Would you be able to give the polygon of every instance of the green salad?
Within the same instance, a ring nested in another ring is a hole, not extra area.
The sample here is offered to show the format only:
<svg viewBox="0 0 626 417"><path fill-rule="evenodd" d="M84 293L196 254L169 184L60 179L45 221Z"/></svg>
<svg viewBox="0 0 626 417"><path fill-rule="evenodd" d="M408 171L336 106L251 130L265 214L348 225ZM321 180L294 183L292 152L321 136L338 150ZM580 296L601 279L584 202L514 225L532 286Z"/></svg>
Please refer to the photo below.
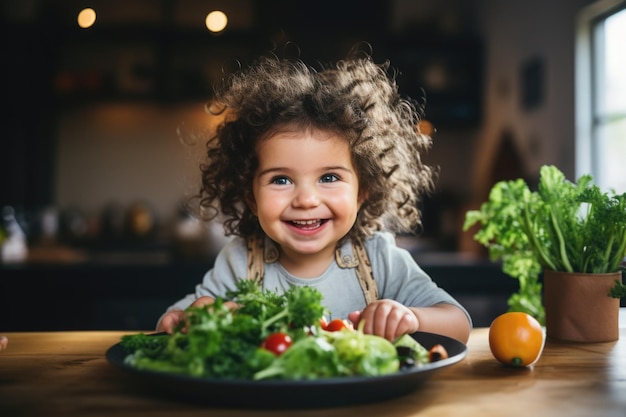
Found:
<svg viewBox="0 0 626 417"><path fill-rule="evenodd" d="M325 311L321 304L321 294L312 287L293 287L283 294L263 290L252 280L240 280L236 291L229 292L225 298L217 298L213 304L201 308L191 307L186 310L186 322L170 334L136 334L123 336L120 344L127 354L125 363L137 369L158 371L199 377L254 380L277 379L305 380L346 376L373 376L391 374L403 368L422 365L431 362L430 353L409 335L402 336L392 343L384 338L363 333L361 328L355 329L348 325L337 331L326 330ZM226 300L236 301L240 307L236 309L227 308Z"/></svg>

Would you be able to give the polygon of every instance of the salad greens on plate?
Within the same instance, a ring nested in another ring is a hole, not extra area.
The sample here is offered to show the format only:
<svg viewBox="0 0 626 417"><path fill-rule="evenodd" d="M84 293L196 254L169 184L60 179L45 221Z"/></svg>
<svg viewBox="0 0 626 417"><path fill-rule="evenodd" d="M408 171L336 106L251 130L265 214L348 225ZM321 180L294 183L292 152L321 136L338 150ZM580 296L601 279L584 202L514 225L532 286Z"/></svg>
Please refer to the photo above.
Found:
<svg viewBox="0 0 626 417"><path fill-rule="evenodd" d="M322 295L315 289L307 286L292 287L283 294L261 289L253 280L240 280L236 290L216 299L214 303L204 307L191 307L186 310L186 321L171 334L136 334L123 336L120 344L127 354L124 362L133 368L209 378L260 380L271 379L306 380L346 376L372 376L392 374L404 367L430 363L429 352L409 335L405 335L392 342L380 337L363 333L361 329L354 329L350 326L338 331L325 330L324 308L321 303ZM239 307L234 310L224 305L227 300L236 301Z"/></svg>

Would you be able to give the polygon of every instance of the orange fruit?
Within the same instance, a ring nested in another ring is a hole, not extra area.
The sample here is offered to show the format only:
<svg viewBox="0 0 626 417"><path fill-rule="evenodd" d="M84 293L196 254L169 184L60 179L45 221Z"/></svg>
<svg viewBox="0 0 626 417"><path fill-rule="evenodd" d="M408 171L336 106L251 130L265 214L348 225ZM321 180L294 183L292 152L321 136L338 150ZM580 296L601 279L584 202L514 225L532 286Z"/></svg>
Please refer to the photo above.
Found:
<svg viewBox="0 0 626 417"><path fill-rule="evenodd" d="M494 357L503 364L515 367L526 367L535 363L539 358L543 350L545 339L543 330L540 324L535 318L528 314L523 312L507 312L497 317L492 322L489 329L489 346Z"/></svg>

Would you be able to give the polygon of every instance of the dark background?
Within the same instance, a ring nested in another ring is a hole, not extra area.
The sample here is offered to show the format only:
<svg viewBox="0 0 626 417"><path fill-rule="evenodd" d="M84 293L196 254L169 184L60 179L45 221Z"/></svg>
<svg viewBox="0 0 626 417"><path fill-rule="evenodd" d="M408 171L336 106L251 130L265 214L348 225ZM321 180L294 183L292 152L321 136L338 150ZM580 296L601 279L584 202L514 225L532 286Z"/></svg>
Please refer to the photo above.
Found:
<svg viewBox="0 0 626 417"><path fill-rule="evenodd" d="M181 240L172 234L172 224L179 225L189 218L177 200L173 202L160 195L145 195L141 189L114 208L99 202L95 208L81 207L82 201L67 201L62 192L67 186L60 156L70 140L89 140L104 133L92 130L68 139L65 128L81 124L83 115L104 109L128 109L127 117L147 108L170 114L189 103L200 103L210 99L212 83L232 69L267 53L301 58L314 66L343 58L354 45L371 51L376 62L391 60L402 93L427 103L425 118L436 127L432 152L424 158L441 170L437 191L423 202L424 231L403 242L418 262L440 284L468 307L477 325L488 325L497 314L506 310L506 300L518 284L499 269L460 227L466 210L478 206L496 180L520 177L532 179L541 164L556 163L570 178L574 171L574 40L576 12L590 0L507 2L497 0L289 1L130 0L126 1L31 0L18 2L1 0L0 21L2 53L1 78L3 109L0 113L0 207L11 207L27 237L30 251L25 262L0 264L0 330L93 329L150 329L167 306L191 290L212 263L217 243L204 240ZM215 36L189 21L213 8L222 8L231 18L226 31ZM74 191L74 198L114 198L123 184L105 179ZM134 60L124 73L136 84L122 84L117 61L130 44L150 51L150 60ZM87 5L99 11L95 27L86 30L76 27L76 13ZM156 221L148 233L138 234L131 217L139 200L141 212ZM42 234L42 211L53 209L59 226L53 239ZM149 160L160 157L154 150L136 161L137 176L145 171ZM130 152L123 142L116 153L120 158ZM121 169L119 160L110 160L111 172ZM74 178L89 177L86 172L74 172Z"/></svg>

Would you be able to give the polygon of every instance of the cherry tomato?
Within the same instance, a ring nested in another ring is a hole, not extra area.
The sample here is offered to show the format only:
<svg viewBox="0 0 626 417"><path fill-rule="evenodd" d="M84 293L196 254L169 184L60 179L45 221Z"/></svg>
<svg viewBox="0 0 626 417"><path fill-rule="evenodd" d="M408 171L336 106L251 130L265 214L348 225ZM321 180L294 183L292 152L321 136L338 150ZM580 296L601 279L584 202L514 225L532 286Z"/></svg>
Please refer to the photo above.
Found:
<svg viewBox="0 0 626 417"><path fill-rule="evenodd" d="M319 320L319 324L322 329L325 331L328 325L328 319L327 321L326 317L322 316Z"/></svg>
<svg viewBox="0 0 626 417"><path fill-rule="evenodd" d="M278 356L285 352L293 343L292 338L288 334L282 333L272 333L264 340L261 347L273 353Z"/></svg>
<svg viewBox="0 0 626 417"><path fill-rule="evenodd" d="M493 321L489 329L489 345L492 353L497 360L503 364L515 367L527 367L533 365L540 357L543 350L545 339L542 327L538 321L532 316L523 312L507 312L497 317Z"/></svg>
<svg viewBox="0 0 626 417"><path fill-rule="evenodd" d="M440 344L435 344L429 351L429 361L431 362L435 362L444 359L448 358L448 353L444 346Z"/></svg>
<svg viewBox="0 0 626 417"><path fill-rule="evenodd" d="M324 330L333 332L335 331L339 331L345 329L351 330L354 328L353 327L350 323L345 320L339 319L333 319L335 320L331 320L328 324L324 329Z"/></svg>

